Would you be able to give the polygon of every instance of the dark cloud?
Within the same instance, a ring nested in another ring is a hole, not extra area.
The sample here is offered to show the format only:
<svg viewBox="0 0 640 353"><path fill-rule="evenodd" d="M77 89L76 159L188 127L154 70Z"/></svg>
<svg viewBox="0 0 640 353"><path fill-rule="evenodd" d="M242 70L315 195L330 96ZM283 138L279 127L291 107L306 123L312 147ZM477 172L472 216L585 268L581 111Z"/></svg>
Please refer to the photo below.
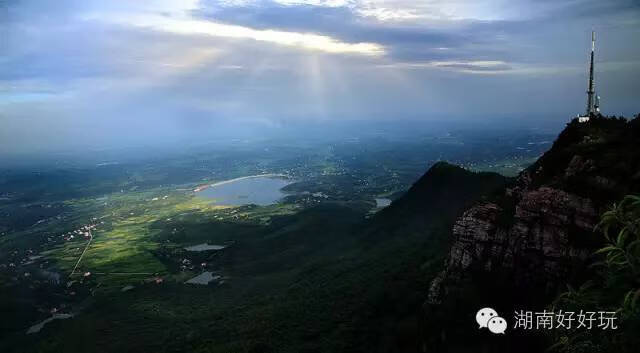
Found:
<svg viewBox="0 0 640 353"><path fill-rule="evenodd" d="M280 30L315 33L329 36L350 42L370 42L379 43L387 47L392 57L396 54L402 59L432 60L446 57L457 58L451 49L456 49L468 43L483 43L491 40L489 36L483 35L477 35L471 31L448 31L422 26L411 25L387 24L371 19L362 18L347 7L286 6L267 1L263 1L257 5L233 7L222 7L209 3L195 12L195 15L203 19L263 29L276 29ZM438 51L437 48L448 48L449 52Z"/></svg>
<svg viewBox="0 0 640 353"><path fill-rule="evenodd" d="M395 25L385 24L358 16L351 10L345 7L291 6L286 6L264 1L261 5L232 7L206 6L193 13L200 18L263 29L275 29L316 33L339 38L343 40L355 42L375 42L385 44L410 43L422 43L426 42L441 46L459 43L465 41L465 35L406 25Z"/></svg>
<svg viewBox="0 0 640 353"><path fill-rule="evenodd" d="M562 34L576 36L576 27L587 33L590 28L615 31L617 27L623 26L622 32L637 31L637 22L625 26L620 16L635 16L640 19L640 1L634 0L609 1L591 0L550 0L522 1L522 14L514 19L488 20L461 19L452 24L442 25L441 21L386 22L364 17L348 7L298 6L286 6L267 0L262 0L243 6L221 6L215 1L204 1L194 15L204 19L264 29L274 29L317 33L352 42L375 42L385 45L392 56L400 60L477 60L481 59L510 60L533 62L538 53L529 50L522 44L545 45L547 50L567 48L565 41L553 39L567 39ZM573 42L580 41L574 36ZM554 58L547 53L545 57Z"/></svg>

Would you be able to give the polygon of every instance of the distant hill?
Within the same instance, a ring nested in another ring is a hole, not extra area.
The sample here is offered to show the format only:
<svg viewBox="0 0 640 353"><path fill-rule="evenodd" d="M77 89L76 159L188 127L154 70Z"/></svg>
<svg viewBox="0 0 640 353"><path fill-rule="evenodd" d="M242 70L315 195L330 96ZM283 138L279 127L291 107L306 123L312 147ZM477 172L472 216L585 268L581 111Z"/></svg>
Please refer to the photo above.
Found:
<svg viewBox="0 0 640 353"><path fill-rule="evenodd" d="M473 172L445 162L437 162L417 181L410 188L406 193L396 200L388 207L379 212L373 219L369 227L370 232L374 233L389 232L419 231L441 225L450 224L467 207L479 199L504 188L510 179L496 173L488 172Z"/></svg>
<svg viewBox="0 0 640 353"><path fill-rule="evenodd" d="M379 218L387 218L404 213L419 213L430 217L439 216L449 217L454 214L460 207L477 198L493 191L497 188L505 185L508 179L496 173L486 172L472 172L455 165L444 162L437 162L401 197L380 213Z"/></svg>

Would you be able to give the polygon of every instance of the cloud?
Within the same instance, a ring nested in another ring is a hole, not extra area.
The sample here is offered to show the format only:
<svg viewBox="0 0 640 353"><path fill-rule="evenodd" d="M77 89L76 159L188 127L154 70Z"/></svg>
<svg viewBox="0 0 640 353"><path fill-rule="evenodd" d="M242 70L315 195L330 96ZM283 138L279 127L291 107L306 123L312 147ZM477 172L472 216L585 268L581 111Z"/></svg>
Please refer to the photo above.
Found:
<svg viewBox="0 0 640 353"><path fill-rule="evenodd" d="M279 4L292 6L293 5L305 5L327 7L343 7L348 5L352 2L348 0L274 0L274 2Z"/></svg>
<svg viewBox="0 0 640 353"><path fill-rule="evenodd" d="M269 30L258 30L248 27L224 24L208 21L185 19L178 19L161 16L118 16L107 20L116 23L127 24L139 27L148 28L153 30L186 35L205 35L219 37L242 39L248 39L288 46L321 51L329 53L341 53L371 55L380 55L384 53L384 48L379 44L367 42L350 43L337 40L328 36L287 31Z"/></svg>
<svg viewBox="0 0 640 353"><path fill-rule="evenodd" d="M504 61L432 61L428 62L400 63L381 65L378 67L385 68L414 69L422 69L427 68L434 69L444 69L452 71L465 73L486 74L507 73L514 68Z"/></svg>
<svg viewBox="0 0 640 353"><path fill-rule="evenodd" d="M349 42L340 40L324 35L292 31L286 31L268 28L264 29L258 29L247 26L221 23L214 21L195 18L191 15L197 7L194 1L186 2L182 8L179 2L166 1L156 7L143 5L130 7L111 6L107 11L92 11L80 15L83 21L108 23L146 28L156 31L187 35L203 35L239 39L248 39L288 46L321 51L329 53L338 53L372 55L380 55L384 53L384 47L374 42ZM223 2L223 6L233 6L235 2Z"/></svg>
<svg viewBox="0 0 640 353"><path fill-rule="evenodd" d="M29 149L34 140L46 148L65 145L65 140L107 144L154 142L179 135L235 133L222 127L239 123L280 125L315 120L439 119L455 115L471 120L499 114L530 115L564 118L583 110L589 35L592 27L598 32L596 79L605 112L633 114L640 110L635 92L640 91L640 49L634 44L640 34L638 3L624 0L613 2L591 0L543 1L524 0L510 1L311 0L137 1L64 0L53 2L24 0L8 3L8 11L0 12L0 119L3 125L0 149Z"/></svg>

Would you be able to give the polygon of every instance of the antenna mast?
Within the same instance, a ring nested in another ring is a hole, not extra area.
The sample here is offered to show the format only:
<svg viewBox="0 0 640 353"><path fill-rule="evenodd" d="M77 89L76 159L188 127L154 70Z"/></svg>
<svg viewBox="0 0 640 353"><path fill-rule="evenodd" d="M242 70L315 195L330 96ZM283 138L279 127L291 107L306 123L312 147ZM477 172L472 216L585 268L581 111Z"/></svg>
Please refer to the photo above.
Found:
<svg viewBox="0 0 640 353"><path fill-rule="evenodd" d="M596 114L595 102L594 77L594 62L595 40L595 31L592 31L592 44L590 56L590 64L589 79L588 90L587 92L588 96L586 114L588 116L592 116Z"/></svg>

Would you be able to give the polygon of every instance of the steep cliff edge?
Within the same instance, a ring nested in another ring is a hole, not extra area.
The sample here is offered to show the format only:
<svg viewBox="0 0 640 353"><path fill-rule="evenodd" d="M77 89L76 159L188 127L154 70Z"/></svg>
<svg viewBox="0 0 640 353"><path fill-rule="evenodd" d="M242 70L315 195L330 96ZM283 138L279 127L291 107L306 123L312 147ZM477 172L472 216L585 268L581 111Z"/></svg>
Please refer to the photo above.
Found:
<svg viewBox="0 0 640 353"><path fill-rule="evenodd" d="M428 297L428 304L438 304L464 294L462 288L497 288L499 295L482 295L477 300L499 300L504 303L545 303L560 286L586 276L585 261L600 242L600 237L593 233L599 216L608 205L626 194L640 190L640 119L629 120L601 118L585 123L571 122L558 137L551 149L534 164L521 173L514 184L492 200L481 202L468 209L456 220L452 230L453 241L443 271L432 281Z"/></svg>

